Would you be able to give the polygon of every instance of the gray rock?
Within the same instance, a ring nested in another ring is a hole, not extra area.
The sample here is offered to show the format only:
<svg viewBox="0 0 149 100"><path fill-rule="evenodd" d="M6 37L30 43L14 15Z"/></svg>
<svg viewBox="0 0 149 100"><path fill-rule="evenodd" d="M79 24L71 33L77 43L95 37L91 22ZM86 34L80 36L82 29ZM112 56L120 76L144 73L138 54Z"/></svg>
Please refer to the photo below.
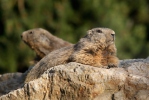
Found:
<svg viewBox="0 0 149 100"><path fill-rule="evenodd" d="M119 68L115 68L107 69L94 67L73 62L63 65L56 66L49 69L39 78L28 83L27 83L20 88L12 91L0 97L0 100L54 100L149 100L149 66L148 57L147 59L143 59L125 60L121 61L119 65Z"/></svg>

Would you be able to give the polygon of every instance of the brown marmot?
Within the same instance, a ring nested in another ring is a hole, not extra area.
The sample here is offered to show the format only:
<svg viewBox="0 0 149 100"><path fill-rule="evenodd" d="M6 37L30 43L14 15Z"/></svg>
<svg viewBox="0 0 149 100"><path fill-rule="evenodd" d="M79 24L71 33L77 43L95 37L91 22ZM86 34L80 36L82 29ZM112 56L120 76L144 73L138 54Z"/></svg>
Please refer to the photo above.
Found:
<svg viewBox="0 0 149 100"><path fill-rule="evenodd" d="M102 67L106 68L111 67L116 67L118 63L118 59L116 56L116 50L115 46L114 39L115 32L112 30L108 28L94 28L92 29L87 31L87 33L85 37L81 38L79 42L77 44L62 48L54 51L50 53L34 66L32 69L28 70L26 77L25 82L28 82L39 77L45 71L51 67L58 65L63 64L70 62L76 62L93 66L98 67Z"/></svg>
<svg viewBox="0 0 149 100"><path fill-rule="evenodd" d="M46 55L50 53L51 51L62 48L63 47L72 45L72 44L57 37L52 35L51 33L46 30L42 28L33 28L35 29L31 29L23 32L21 36L22 40L32 49L36 52L37 56L35 60L39 60L45 56Z"/></svg>

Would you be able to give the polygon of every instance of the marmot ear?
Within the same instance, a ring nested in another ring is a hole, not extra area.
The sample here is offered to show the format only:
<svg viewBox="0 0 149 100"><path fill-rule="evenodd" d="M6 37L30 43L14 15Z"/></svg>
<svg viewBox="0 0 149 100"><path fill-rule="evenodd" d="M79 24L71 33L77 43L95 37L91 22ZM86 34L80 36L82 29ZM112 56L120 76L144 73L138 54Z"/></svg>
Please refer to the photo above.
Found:
<svg viewBox="0 0 149 100"><path fill-rule="evenodd" d="M87 33L89 35L91 35L93 33L92 30L88 30Z"/></svg>

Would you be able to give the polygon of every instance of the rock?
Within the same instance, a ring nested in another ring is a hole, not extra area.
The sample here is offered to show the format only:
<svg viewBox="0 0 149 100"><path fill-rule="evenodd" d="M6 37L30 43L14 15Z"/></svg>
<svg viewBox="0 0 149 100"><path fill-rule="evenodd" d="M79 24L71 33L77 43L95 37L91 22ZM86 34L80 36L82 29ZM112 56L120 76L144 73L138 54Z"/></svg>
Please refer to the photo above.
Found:
<svg viewBox="0 0 149 100"><path fill-rule="evenodd" d="M0 75L0 96L9 92L12 90L14 90L18 88L20 88L20 87L23 82L22 77L22 73L5 73L7 74Z"/></svg>
<svg viewBox="0 0 149 100"><path fill-rule="evenodd" d="M146 59L130 60L126 60L120 61L120 63L119 68L115 68L107 69L94 67L73 62L63 65L56 66L49 69L39 78L23 85L21 88L14 90L0 97L0 100L49 100L102 100L149 100L149 63L148 58Z"/></svg>

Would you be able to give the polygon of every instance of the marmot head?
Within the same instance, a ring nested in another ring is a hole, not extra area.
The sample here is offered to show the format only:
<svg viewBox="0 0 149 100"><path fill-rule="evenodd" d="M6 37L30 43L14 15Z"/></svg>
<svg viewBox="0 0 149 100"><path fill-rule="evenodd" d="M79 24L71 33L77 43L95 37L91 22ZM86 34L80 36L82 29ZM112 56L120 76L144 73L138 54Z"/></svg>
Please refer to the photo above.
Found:
<svg viewBox="0 0 149 100"><path fill-rule="evenodd" d="M45 56L45 53L48 53L50 49L53 49L49 46L50 44L50 39L47 37L52 37L47 35L51 35L49 32L41 28L34 28L36 29L31 29L23 32L21 36L22 40L37 53L37 55L44 56ZM45 34L48 33L50 34ZM40 50L41 49L43 50ZM44 52L41 52L42 51Z"/></svg>
<svg viewBox="0 0 149 100"><path fill-rule="evenodd" d="M107 46L108 48L109 46L114 44L114 36L115 32L112 30L108 28L94 28L92 29L87 31L87 34L82 38L80 40L75 46L75 51L76 49L78 50L82 50L80 49L85 48L85 50L87 49L91 49L95 51L100 50L98 49L103 50L105 50Z"/></svg>
<svg viewBox="0 0 149 100"><path fill-rule="evenodd" d="M91 41L97 43L95 42L106 43L107 45L107 46L111 44L114 44L115 38L115 33L112 29L106 28L94 28L92 29L87 31L87 33L86 37L88 37Z"/></svg>

